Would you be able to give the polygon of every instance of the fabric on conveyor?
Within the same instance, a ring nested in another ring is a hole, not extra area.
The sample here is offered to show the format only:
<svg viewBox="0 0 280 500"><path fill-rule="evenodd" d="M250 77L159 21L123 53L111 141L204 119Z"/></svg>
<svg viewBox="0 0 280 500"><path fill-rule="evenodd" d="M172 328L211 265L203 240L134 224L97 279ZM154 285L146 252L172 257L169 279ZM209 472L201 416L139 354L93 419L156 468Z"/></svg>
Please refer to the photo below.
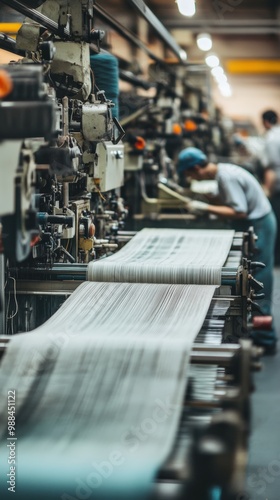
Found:
<svg viewBox="0 0 280 500"><path fill-rule="evenodd" d="M90 263L88 267L88 280L93 281L102 281L158 283L199 284L221 284L221 269L227 258L235 231L227 230L191 230L169 229L143 229L126 245L117 253L105 259Z"/></svg>
<svg viewBox="0 0 280 500"><path fill-rule="evenodd" d="M195 286L116 283L94 283L86 282L79 287L52 318L33 332L12 337L1 364L0 409L0 483L1 499L12 498L7 489L8 456L7 439L7 409L5 404L9 390L16 390L16 456L17 462L16 493L12 496L17 500L79 500L83 499L130 500L147 498L147 493L158 470L170 452L179 422L189 368L189 356L192 343L202 325L215 290L215 286Z"/></svg>

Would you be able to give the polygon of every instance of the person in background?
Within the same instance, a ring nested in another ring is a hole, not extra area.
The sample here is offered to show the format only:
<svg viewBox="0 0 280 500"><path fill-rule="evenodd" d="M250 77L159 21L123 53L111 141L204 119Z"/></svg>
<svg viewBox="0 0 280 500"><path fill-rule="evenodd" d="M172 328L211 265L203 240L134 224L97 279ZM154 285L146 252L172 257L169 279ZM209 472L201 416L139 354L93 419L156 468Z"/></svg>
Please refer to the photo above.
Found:
<svg viewBox="0 0 280 500"><path fill-rule="evenodd" d="M262 119L264 127L267 131L265 138L264 149L264 157L263 162L264 166L263 185L265 192L269 198L278 223L278 228L280 229L280 126L278 123L278 116L276 112L272 110L267 110L262 115ZM280 231L279 229L276 236L275 255L275 264L280 266Z"/></svg>
<svg viewBox="0 0 280 500"><path fill-rule="evenodd" d="M216 180L218 187L219 205L210 204L195 200L188 201L185 208L191 213L196 215L213 214L231 221L232 229L245 231L252 225L258 238L257 244L258 250L257 259L265 264L266 268L256 270L255 277L264 284L265 298L259 302L265 315L272 315L272 298L274 255L274 249L277 227L276 219L269 202L262 188L253 175L237 165L222 163L217 164L209 162L204 152L196 148L185 148L178 156L177 170L179 175L200 181L205 180ZM270 331L264 332L258 332L258 336L254 336L255 343L264 347L267 353L275 354L277 340L274 328Z"/></svg>

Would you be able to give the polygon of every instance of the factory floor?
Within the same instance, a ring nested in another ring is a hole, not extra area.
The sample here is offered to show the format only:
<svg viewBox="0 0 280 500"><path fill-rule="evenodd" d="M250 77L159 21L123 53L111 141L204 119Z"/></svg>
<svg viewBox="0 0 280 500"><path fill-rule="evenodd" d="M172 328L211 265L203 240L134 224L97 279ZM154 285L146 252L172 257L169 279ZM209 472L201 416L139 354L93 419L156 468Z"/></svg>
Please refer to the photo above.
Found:
<svg viewBox="0 0 280 500"><path fill-rule="evenodd" d="M276 267L274 277L274 299L273 301L275 325L278 333L278 351L276 355L272 356L265 356L262 358L263 368L261 372L254 374L255 385L256 389L252 397L252 410L253 416L252 431L250 439L249 456L249 464L247 472L247 491L248 495L241 495L237 500L280 500L280 267Z"/></svg>

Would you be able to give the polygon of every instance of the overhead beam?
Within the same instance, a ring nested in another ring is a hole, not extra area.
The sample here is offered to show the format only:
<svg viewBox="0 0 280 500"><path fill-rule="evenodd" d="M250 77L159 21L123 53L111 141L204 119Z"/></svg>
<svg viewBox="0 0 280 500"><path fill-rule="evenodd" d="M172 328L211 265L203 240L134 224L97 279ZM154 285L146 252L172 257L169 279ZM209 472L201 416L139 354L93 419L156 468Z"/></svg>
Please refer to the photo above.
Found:
<svg viewBox="0 0 280 500"><path fill-rule="evenodd" d="M181 47L177 44L175 40L162 23L150 9L142 0L128 0L130 4L132 4L137 10L157 33L162 40L183 64L185 62L185 58L182 53L186 54Z"/></svg>
<svg viewBox="0 0 280 500"><path fill-rule="evenodd" d="M228 73L235 74L280 74L280 59L231 59L226 61L226 65Z"/></svg>
<svg viewBox="0 0 280 500"><path fill-rule="evenodd" d="M165 24L169 26L176 25L187 28L192 27L204 26L204 30L208 30L208 25L217 27L226 26L233 27L237 26L244 27L248 26L251 27L266 26L270 26L279 27L279 20L275 19L227 19L219 20L215 18L211 19L188 19L176 18L172 17L165 20Z"/></svg>
<svg viewBox="0 0 280 500"><path fill-rule="evenodd" d="M95 2L93 9L94 9L94 14L101 20L111 27L124 38L140 49L144 52L153 60L161 64L164 64L164 60L160 58L149 49L136 35L131 32L124 26L119 23L119 21L112 16L102 8L102 6Z"/></svg>
<svg viewBox="0 0 280 500"><path fill-rule="evenodd" d="M215 34L234 34L255 35L280 34L280 24L278 19L238 19L224 20L210 19L194 19L190 20L169 18L165 20L165 25L170 29L184 29L189 30L195 33L199 33L202 30Z"/></svg>

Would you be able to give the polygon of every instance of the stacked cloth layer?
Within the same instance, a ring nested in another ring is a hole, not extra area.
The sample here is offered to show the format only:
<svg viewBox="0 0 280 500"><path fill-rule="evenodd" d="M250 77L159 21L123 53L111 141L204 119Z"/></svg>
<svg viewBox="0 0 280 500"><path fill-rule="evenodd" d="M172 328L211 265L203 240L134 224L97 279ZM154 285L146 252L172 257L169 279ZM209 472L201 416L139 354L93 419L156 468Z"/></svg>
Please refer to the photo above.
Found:
<svg viewBox="0 0 280 500"><path fill-rule="evenodd" d="M221 269L227 258L233 239L234 231L228 230L190 230L168 229L143 229L126 245L118 252L109 258L89 263L88 269L88 280L93 281L161 283L194 284L221 284Z"/></svg>
<svg viewBox="0 0 280 500"><path fill-rule="evenodd" d="M121 258L120 272L115 267L116 256L93 265L94 277L98 268L103 279L112 281L112 265L114 277L128 282L134 266L136 280L184 282L187 278L189 262L196 262L191 271L193 278L201 277L201 265L205 280L215 284L206 286L198 285L135 283L83 283L53 317L33 332L15 336L10 342L1 365L0 406L0 485L1 499L14 498L18 500L128 500L147 499L154 478L171 450L179 423L189 369L189 357L192 344L202 326L217 284L221 281L221 269L231 245L233 233L221 231L212 239L213 232L204 232L203 244L195 242L190 232L166 230L161 237L158 231L145 230L120 252ZM148 271L143 264L143 252L148 258ZM136 257L134 251L129 252L135 243ZM191 244L191 254L186 246Z"/></svg>
<svg viewBox="0 0 280 500"><path fill-rule="evenodd" d="M79 287L54 316L41 327L31 332L13 337L1 364L0 455L0 483L1 499L11 498L9 479L13 478L8 460L16 448L16 491L13 498L22 500L141 499L146 499L154 477L171 450L180 417L189 368L189 356L192 344L202 325L216 286L197 286L86 282ZM15 435L11 434L11 422L8 417L7 397L13 395L15 390L15 406L16 418Z"/></svg>

